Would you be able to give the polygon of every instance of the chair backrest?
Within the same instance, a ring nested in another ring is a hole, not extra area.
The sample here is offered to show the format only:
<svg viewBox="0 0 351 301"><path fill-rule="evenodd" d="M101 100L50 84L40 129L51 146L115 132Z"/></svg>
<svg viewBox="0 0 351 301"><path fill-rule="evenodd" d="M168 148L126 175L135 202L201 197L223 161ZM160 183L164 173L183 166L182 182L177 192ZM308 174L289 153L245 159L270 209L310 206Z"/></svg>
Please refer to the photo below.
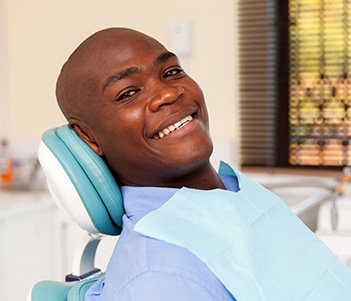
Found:
<svg viewBox="0 0 351 301"><path fill-rule="evenodd" d="M93 283L97 281L98 278L90 278L77 282L68 282L46 281L42 281L36 284L32 288L27 297L27 301L84 301L86 292Z"/></svg>
<svg viewBox="0 0 351 301"><path fill-rule="evenodd" d="M80 139L77 135L67 124L58 128L50 129L43 134L41 143L39 147L38 156L41 166L46 176L49 189L52 196L60 208L64 210L68 216L82 228L93 234L100 233L110 235L119 235L122 227L122 216L124 212L122 196L118 185L109 169L103 159L96 154L87 144Z"/></svg>
<svg viewBox="0 0 351 301"><path fill-rule="evenodd" d="M89 233L93 235L93 239L87 238L87 242L80 245L76 252L79 256L74 263L73 270L79 272L70 274L68 278L78 280L72 282L42 281L34 285L28 295L28 301L76 301L84 300L85 292L102 274L98 270L93 268L95 252L100 238L100 234L111 235L119 235L122 227L122 217L124 213L122 195L118 185L104 160L91 150L67 124L58 128L50 129L43 134L38 153L38 158L44 172L51 195L57 204L68 216L72 220Z"/></svg>

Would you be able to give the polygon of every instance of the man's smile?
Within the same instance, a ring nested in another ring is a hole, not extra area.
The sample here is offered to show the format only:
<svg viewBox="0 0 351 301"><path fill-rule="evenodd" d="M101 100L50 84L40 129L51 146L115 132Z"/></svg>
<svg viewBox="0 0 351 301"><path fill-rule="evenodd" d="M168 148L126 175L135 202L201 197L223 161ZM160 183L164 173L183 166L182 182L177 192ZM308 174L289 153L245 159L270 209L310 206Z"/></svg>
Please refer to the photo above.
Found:
<svg viewBox="0 0 351 301"><path fill-rule="evenodd" d="M161 139L176 130L179 129L189 123L194 118L190 115L188 115L175 123L170 125L163 129L153 136L153 139Z"/></svg>

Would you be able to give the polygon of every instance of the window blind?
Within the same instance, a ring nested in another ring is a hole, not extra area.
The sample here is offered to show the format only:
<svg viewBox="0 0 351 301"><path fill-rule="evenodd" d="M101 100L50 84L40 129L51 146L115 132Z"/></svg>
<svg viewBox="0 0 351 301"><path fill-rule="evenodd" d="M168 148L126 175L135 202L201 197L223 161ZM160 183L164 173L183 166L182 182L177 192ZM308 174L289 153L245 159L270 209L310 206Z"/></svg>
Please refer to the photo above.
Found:
<svg viewBox="0 0 351 301"><path fill-rule="evenodd" d="M279 166L283 165L296 166L338 166L351 165L351 14L351 0L239 0L239 54L241 149L242 165Z"/></svg>
<svg viewBox="0 0 351 301"><path fill-rule="evenodd" d="M351 33L349 29L351 25L351 0L289 0L290 36L290 105L289 112L290 136L289 159L290 164L295 165L330 166L342 166L351 164L351 88L350 43Z"/></svg>
<svg viewBox="0 0 351 301"><path fill-rule="evenodd" d="M276 87L277 81L277 41L276 18L276 8L275 1L269 0L239 0L238 6L239 30L239 77L240 81L239 85L240 89L239 93L240 99L241 153L242 165L274 165L276 154L276 149L275 145L276 141L277 91Z"/></svg>

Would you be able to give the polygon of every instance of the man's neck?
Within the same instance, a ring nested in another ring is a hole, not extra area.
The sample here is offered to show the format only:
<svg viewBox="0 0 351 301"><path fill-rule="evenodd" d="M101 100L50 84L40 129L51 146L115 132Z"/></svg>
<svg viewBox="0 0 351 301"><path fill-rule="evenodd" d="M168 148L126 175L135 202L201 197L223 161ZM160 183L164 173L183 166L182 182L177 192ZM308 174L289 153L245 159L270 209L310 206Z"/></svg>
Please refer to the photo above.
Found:
<svg viewBox="0 0 351 301"><path fill-rule="evenodd" d="M172 188L180 188L184 187L198 189L202 190L221 189L225 189L225 186L222 181L220 177L216 171L213 167L210 162L206 162L202 165L186 166L184 168L172 169L166 169L162 171L158 171L158 176L156 177L152 171L149 171L149 174L143 174L142 178L135 176L132 181L130 180L128 181L126 180L118 182L122 185L133 186L169 187ZM117 175L116 178L120 178Z"/></svg>
<svg viewBox="0 0 351 301"><path fill-rule="evenodd" d="M186 174L182 174L181 176L173 178L169 183L162 184L162 186L169 187L174 187L178 188L185 187L203 190L220 189L226 189L225 186L217 172L209 162L201 167L196 169L191 172Z"/></svg>

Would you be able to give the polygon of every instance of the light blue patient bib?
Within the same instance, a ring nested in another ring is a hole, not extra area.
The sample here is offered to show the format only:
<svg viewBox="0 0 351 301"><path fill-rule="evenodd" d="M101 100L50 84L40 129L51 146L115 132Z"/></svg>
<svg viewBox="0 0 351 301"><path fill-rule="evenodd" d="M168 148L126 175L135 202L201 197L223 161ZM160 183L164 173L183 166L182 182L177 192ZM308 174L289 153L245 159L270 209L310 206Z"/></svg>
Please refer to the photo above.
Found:
<svg viewBox="0 0 351 301"><path fill-rule="evenodd" d="M146 215L135 225L135 232L184 247L193 253L208 266L233 296L239 301L255 301L259 300L276 301L299 301L303 300L314 301L351 301L351 270L341 263L336 257L290 210L277 196L239 172L235 172L227 165L222 166L227 174L232 174L238 177L240 191L236 192L221 190L206 191L182 188L160 208Z"/></svg>

